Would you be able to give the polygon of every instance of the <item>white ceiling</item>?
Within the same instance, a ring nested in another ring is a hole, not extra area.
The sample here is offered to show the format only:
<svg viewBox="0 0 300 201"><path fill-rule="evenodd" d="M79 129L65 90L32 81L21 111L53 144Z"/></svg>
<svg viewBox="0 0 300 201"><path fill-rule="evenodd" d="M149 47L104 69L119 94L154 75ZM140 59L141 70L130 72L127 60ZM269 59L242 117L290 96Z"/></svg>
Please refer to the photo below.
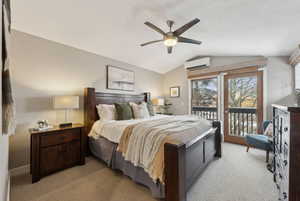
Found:
<svg viewBox="0 0 300 201"><path fill-rule="evenodd" d="M122 61L161 73L164 73L181 65L186 60L197 55L228 56L239 56L262 55L266 56L289 55L294 48L300 43L300 0L294 0L175 0L91 0L87 1L81 0L12 0L13 18L13 28L18 30L64 44ZM141 48L140 43L162 38L159 34L146 27L143 23L149 21L167 31L166 19L176 20L175 29L196 17L202 21L182 36L200 40L204 43L200 46L187 44L178 44L171 55L167 54L166 48L161 43Z"/></svg>

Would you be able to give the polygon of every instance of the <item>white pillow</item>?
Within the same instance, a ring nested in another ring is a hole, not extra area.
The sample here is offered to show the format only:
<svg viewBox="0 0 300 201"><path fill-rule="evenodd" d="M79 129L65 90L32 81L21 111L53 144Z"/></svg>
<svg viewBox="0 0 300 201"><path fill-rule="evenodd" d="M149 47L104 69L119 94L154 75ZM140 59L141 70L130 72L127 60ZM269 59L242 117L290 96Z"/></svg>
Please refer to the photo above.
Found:
<svg viewBox="0 0 300 201"><path fill-rule="evenodd" d="M96 106L100 120L116 120L116 110L114 105L100 104Z"/></svg>
<svg viewBox="0 0 300 201"><path fill-rule="evenodd" d="M273 136L273 126L272 121L271 124L270 122L264 132L264 135L271 137Z"/></svg>
<svg viewBox="0 0 300 201"><path fill-rule="evenodd" d="M135 103L131 102L130 104L132 108L135 120L136 119L150 118L150 114L147 107L147 103L143 102L140 104L139 105Z"/></svg>

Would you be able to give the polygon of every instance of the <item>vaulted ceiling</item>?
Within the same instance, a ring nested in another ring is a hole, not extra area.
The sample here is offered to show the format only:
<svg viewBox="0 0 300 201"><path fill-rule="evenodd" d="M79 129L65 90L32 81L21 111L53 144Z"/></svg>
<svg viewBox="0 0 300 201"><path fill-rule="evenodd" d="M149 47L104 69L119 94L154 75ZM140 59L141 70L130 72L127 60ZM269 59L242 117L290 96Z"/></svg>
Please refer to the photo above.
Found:
<svg viewBox="0 0 300 201"><path fill-rule="evenodd" d="M81 0L12 0L13 28L37 36L125 62L161 73L164 73L183 64L185 60L198 55L227 56L239 56L262 55L266 56L289 55L294 48L300 43L300 0L225 0L124 0L91 0L87 1ZM142 23L149 21L167 31L166 19L175 20L175 29L196 17L202 21L182 35L188 37L203 41L202 45L179 44L174 48L173 53L169 55L162 43L141 47L139 45L150 40L161 39L161 35L151 30Z"/></svg>

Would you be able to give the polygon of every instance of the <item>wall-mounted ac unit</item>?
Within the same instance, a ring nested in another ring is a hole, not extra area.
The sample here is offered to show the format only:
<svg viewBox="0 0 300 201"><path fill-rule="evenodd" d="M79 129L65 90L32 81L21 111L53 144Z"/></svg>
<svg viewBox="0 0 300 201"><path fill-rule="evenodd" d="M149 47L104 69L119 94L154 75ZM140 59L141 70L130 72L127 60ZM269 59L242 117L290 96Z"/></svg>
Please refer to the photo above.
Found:
<svg viewBox="0 0 300 201"><path fill-rule="evenodd" d="M210 57L202 57L204 58L194 59L196 60L187 61L184 63L184 67L188 70L193 71L191 70L196 70L200 68L206 68L210 66Z"/></svg>

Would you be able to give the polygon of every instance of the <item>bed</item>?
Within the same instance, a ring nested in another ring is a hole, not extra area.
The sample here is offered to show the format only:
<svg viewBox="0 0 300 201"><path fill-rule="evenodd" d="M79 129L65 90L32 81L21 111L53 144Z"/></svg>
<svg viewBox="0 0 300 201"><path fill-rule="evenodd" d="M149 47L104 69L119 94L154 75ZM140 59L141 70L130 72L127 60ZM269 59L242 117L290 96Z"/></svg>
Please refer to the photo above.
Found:
<svg viewBox="0 0 300 201"><path fill-rule="evenodd" d="M163 180L153 180L146 168L142 168L125 159L126 158L118 148L120 147L119 141L110 140L106 137L100 137L96 138L88 137L92 130L99 121L99 117L96 109L96 105L101 104L110 104L128 102L134 102L138 103L143 101L147 102L150 101L150 93L138 94L120 94L96 92L94 88L86 88L84 92L84 112L85 132L87 136L87 149L89 153L105 162L110 168L122 171L126 175L136 182L145 185L151 190L152 194L155 198L163 198L167 201L186 201L186 195L188 190L197 178L213 160L222 156L222 136L220 126L220 122L216 121L212 122L211 126L201 132L183 143L172 143L167 141L163 145L163 160L164 166L163 171ZM156 117L161 120L149 120L149 122L161 121L161 122L178 121L179 117ZM146 125L148 121L135 125Z"/></svg>

